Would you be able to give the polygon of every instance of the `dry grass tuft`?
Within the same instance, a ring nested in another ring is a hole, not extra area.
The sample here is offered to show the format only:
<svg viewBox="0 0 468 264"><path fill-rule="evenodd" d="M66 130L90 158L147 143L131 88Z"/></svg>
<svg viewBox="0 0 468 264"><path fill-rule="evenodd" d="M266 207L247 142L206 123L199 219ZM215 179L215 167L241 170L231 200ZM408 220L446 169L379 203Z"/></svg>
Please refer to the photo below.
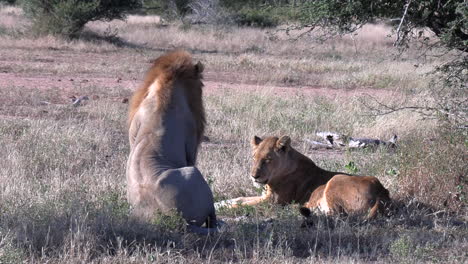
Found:
<svg viewBox="0 0 468 264"><path fill-rule="evenodd" d="M402 147L401 162L401 174L398 179L400 186L398 193L403 197L414 197L419 201L437 208L446 208L453 212L462 212L467 209L468 199L466 187L467 187L466 175L468 175L468 167L466 166L468 159L466 152L466 136L461 133L452 133L441 127L442 133L436 131L431 138L429 134L414 133Z"/></svg>

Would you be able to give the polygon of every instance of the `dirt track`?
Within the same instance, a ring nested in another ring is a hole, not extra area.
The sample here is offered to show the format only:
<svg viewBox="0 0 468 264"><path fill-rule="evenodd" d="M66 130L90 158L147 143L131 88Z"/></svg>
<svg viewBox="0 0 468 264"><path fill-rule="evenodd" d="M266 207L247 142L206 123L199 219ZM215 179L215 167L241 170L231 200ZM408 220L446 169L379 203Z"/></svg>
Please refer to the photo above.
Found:
<svg viewBox="0 0 468 264"><path fill-rule="evenodd" d="M57 94L57 101L53 103L60 103L61 100L67 100L71 96L81 95L79 87L109 88L120 88L131 91L137 88L141 81L135 78L129 79L124 79L117 77L108 77L94 76L85 74L69 75L36 74L22 73L0 73L0 89L16 88L37 89L45 91L52 91ZM262 91L276 95L301 94L308 96L324 96L333 99L343 97L361 96L366 94L381 97L392 96L395 92L379 89L362 88L358 89L336 89L324 87L297 86L292 87L238 83L221 81L216 79L216 73L212 72L207 74L204 83L205 85L204 90L206 94L211 94L221 92L225 89L242 90L256 92ZM105 89L101 94L98 89L92 89L97 93L89 96L99 96L106 94Z"/></svg>

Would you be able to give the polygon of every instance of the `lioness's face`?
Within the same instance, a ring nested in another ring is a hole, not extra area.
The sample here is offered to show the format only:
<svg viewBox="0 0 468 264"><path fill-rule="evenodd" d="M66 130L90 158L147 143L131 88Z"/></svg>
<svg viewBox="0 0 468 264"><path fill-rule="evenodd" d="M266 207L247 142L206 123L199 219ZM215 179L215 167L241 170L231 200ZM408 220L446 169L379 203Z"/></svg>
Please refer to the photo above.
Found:
<svg viewBox="0 0 468 264"><path fill-rule="evenodd" d="M280 138L274 137L269 137L262 140L262 139L256 136L252 139L251 143L253 150L253 165L251 171L251 176L254 183L266 184L276 176L281 174L287 166L287 153L290 147L290 138L286 136Z"/></svg>

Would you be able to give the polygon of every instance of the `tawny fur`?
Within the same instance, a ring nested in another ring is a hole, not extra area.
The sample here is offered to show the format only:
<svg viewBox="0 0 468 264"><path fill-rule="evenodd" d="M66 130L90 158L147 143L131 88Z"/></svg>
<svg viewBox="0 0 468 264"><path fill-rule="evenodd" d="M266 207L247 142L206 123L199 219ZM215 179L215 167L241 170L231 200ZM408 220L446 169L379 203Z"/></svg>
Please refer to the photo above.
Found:
<svg viewBox="0 0 468 264"><path fill-rule="evenodd" d="M193 226L200 226L205 222L209 228L216 226L216 218L213 203L213 196L211 190L198 169L194 166L196 161L197 151L203 135L205 124L205 115L202 99L202 75L203 67L201 63L193 64L190 54L184 51L175 51L157 58L147 74L143 85L132 97L129 109L129 129L130 153L127 165L127 195L130 203L134 209L134 214L143 218L151 218L156 211L169 212L176 210Z"/></svg>
<svg viewBox="0 0 468 264"><path fill-rule="evenodd" d="M388 190L384 188L377 178L370 176L354 176L337 172L328 171L319 167L310 159L291 147L289 136L280 137L268 137L263 140L255 136L252 141L254 163L250 174L256 182L265 185L267 191L261 197L242 197L218 203L217 206L226 206L235 207L239 205L253 205L268 200L283 205L295 202L304 205L300 212L305 215L310 214L310 209L318 209L329 214L345 213L350 214L366 214L368 218L374 217L378 211L383 210L383 204L390 201Z"/></svg>
<svg viewBox="0 0 468 264"><path fill-rule="evenodd" d="M150 86L157 80L161 83L156 95L158 103L155 110L162 113L166 110L171 101L170 98L172 93L173 83L175 78L184 81L187 95L189 104L197 124L197 135L200 140L204 130L206 121L204 108L202 98L202 84L201 79L203 78L202 73L204 69L202 63L193 64L191 56L188 52L178 50L164 55L156 59L146 75L142 86L132 95L129 106L128 125L130 126L135 114L143 100L148 94Z"/></svg>

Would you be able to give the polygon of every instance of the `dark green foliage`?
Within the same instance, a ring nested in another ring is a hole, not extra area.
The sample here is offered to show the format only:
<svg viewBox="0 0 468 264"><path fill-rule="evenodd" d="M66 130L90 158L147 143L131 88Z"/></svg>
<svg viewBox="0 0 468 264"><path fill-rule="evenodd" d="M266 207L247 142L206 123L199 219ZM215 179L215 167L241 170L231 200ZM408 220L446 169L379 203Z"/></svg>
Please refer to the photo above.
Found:
<svg viewBox="0 0 468 264"><path fill-rule="evenodd" d="M208 10L193 10L200 6L213 8L219 13L215 15L222 15L224 21L234 21L236 24L245 26L266 27L270 27L278 25L281 20L278 12L283 8L274 8L268 4L270 1L246 0L237 1L221 0L220 1L214 0L142 0L143 7L142 10L146 13L155 14L159 15L168 20L182 19L188 15L208 12ZM278 3L284 3L288 1L275 1ZM201 2L205 3L202 5L196 5Z"/></svg>
<svg viewBox="0 0 468 264"><path fill-rule="evenodd" d="M433 1L422 1L411 6L409 10L409 16L410 22L420 27L429 27L436 35L440 37L443 42L447 47L468 51L468 3L462 0L456 1L447 1L443 4L439 1L431 0Z"/></svg>
<svg viewBox="0 0 468 264"><path fill-rule="evenodd" d="M239 25L245 26L262 27L273 27L278 25L280 21L278 17L271 13L271 8L260 9L246 8L242 8L236 12L236 13L233 17L234 21Z"/></svg>
<svg viewBox="0 0 468 264"><path fill-rule="evenodd" d="M273 4L276 1L271 1L275 8L289 8L288 19L299 22L300 24L308 26L324 26L329 28L333 28L340 33L353 31L363 24L383 19L397 19L399 24L400 20L403 16L406 6L407 1L381 1L365 0L353 1L331 0L318 0L314 1L305 1L301 3L293 5L289 4ZM468 35L467 31L468 19L468 4L464 0L452 1L425 0L427 1L410 1L407 13L400 29L403 42L413 36L415 28L429 27L443 42L445 46L466 51L468 44Z"/></svg>
<svg viewBox="0 0 468 264"><path fill-rule="evenodd" d="M188 14L189 14L191 10L189 6L193 1L191 0L142 0L142 6L145 13L154 14L159 15L166 19L171 20L182 18Z"/></svg>
<svg viewBox="0 0 468 264"><path fill-rule="evenodd" d="M244 26L265 27L273 27L279 24L284 21L282 14L282 11L285 9L279 4L285 4L289 1L272 1L246 0L234 1L224 0L220 0L219 5L231 15L232 19L236 24ZM276 3L276 6L272 5L272 3Z"/></svg>
<svg viewBox="0 0 468 264"><path fill-rule="evenodd" d="M140 7L140 1L136 0L56 0L24 0L22 3L26 14L32 21L32 28L35 33L42 34L48 34L61 35L67 37L76 37L81 31L86 23L90 21L103 20L121 19L130 11Z"/></svg>
<svg viewBox="0 0 468 264"><path fill-rule="evenodd" d="M327 27L330 33L340 33L352 32L368 22L393 19L398 27L405 10L407 1L397 1L385 0L381 1L363 0L344 1L340 0L316 0L312 1L302 0L242 0L238 1L220 0L219 4L236 18L237 22L242 25L271 26L284 22L297 22L303 26L312 27L316 26ZM411 1L400 29L401 39L401 44L406 44L411 38L420 36L414 29L426 27L432 30L441 40L443 44L447 47L466 51L468 46L468 3L462 0L452 1L424 0L426 1Z"/></svg>
<svg viewBox="0 0 468 264"><path fill-rule="evenodd" d="M300 22L301 24L312 25L332 26L344 31L351 30L358 25L373 21L376 17L383 18L391 18L398 17L403 12L398 1L386 1L389 3L382 3L383 1L379 1L380 5L376 5L375 1L348 1L332 0L328 1L322 0L316 1L309 1L293 7L292 6L291 19Z"/></svg>
<svg viewBox="0 0 468 264"><path fill-rule="evenodd" d="M15 4L16 2L16 0L0 0L0 5L1 3L8 4Z"/></svg>

